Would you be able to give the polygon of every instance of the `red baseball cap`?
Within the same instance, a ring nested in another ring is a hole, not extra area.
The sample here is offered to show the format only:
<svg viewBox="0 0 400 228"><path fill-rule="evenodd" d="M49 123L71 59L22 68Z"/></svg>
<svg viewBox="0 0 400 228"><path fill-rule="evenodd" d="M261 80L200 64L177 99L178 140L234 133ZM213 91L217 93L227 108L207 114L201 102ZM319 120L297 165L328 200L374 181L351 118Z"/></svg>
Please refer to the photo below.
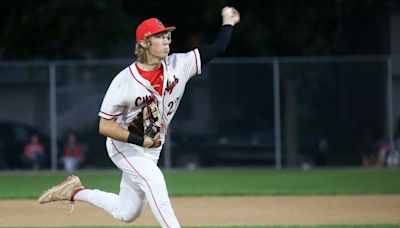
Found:
<svg viewBox="0 0 400 228"><path fill-rule="evenodd" d="M156 18L151 18L144 21L137 27L136 34L136 41L138 42L146 38L147 36L156 34L161 32L168 31L172 31L176 29L176 27L175 26L165 27L161 21Z"/></svg>

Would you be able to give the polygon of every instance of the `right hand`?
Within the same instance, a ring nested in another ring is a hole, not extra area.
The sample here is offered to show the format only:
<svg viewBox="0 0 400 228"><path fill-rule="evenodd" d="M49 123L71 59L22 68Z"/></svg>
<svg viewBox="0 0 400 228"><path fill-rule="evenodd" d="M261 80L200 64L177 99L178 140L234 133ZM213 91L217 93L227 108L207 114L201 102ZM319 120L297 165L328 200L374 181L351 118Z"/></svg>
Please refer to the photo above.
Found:
<svg viewBox="0 0 400 228"><path fill-rule="evenodd" d="M150 147L158 147L161 145L160 134L161 127L162 123L161 118L157 104L153 103L151 103L142 108L143 118L143 130L144 134L143 147L149 148Z"/></svg>
<svg viewBox="0 0 400 228"><path fill-rule="evenodd" d="M144 137L143 143L143 147L148 148L157 147L161 146L160 134L158 134L153 138L152 138L146 135Z"/></svg>
<svg viewBox="0 0 400 228"><path fill-rule="evenodd" d="M227 6L223 8L221 12L222 20L222 25L230 25L234 26L236 24L240 21L240 13L233 7L232 7Z"/></svg>

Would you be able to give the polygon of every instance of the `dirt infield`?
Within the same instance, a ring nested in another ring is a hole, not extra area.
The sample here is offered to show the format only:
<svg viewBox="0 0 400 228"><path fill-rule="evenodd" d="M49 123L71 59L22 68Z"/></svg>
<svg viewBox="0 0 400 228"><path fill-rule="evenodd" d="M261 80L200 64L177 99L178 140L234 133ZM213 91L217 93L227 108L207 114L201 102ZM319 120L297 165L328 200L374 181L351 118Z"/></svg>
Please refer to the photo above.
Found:
<svg viewBox="0 0 400 228"><path fill-rule="evenodd" d="M183 226L212 225L295 225L334 224L400 224L400 195L373 195L369 196L274 196L230 197L181 197L171 199L178 218ZM69 216L61 203L56 202L44 205L40 205L34 200L1 200L0 205L0 226L35 226L45 227L68 226L93 226L97 225L106 226L130 226L135 225L158 226L148 206L143 215L132 224L118 222L101 210L89 204L77 202L73 213Z"/></svg>

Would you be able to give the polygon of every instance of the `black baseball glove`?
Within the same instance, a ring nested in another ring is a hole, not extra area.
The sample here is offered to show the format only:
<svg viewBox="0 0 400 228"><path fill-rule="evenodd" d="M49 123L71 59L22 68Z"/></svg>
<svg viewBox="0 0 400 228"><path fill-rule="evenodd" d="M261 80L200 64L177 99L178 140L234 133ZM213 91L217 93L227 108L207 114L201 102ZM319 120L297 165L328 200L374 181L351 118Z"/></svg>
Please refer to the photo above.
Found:
<svg viewBox="0 0 400 228"><path fill-rule="evenodd" d="M161 118L159 110L157 105L153 102L154 103L147 104L143 107L141 112L137 115L128 128L129 131L136 136L143 137L142 143L143 142L141 146L148 148L153 147L159 147L161 144L160 136L161 124Z"/></svg>

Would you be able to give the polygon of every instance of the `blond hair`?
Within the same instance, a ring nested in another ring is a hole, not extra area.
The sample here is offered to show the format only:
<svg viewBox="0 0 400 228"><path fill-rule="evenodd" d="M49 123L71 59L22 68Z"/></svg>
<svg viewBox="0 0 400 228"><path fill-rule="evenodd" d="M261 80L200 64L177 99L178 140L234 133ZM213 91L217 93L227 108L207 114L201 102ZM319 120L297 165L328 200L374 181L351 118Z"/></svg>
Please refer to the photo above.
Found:
<svg viewBox="0 0 400 228"><path fill-rule="evenodd" d="M146 48L141 45L140 46L140 42L137 42L135 46L135 53L137 56L137 62L138 62L146 64L147 62L147 54L146 52L147 48ZM153 35L149 35L151 36L147 36L143 41L146 47L152 46L151 45L150 37L154 36ZM167 33L171 41L172 41L171 37L171 33L169 30Z"/></svg>
<svg viewBox="0 0 400 228"><path fill-rule="evenodd" d="M137 56L137 62L143 63L147 63L147 59L146 48L141 45L140 46L140 42L137 42L135 46L135 53ZM150 40L150 36L147 36L143 41L148 48L151 44Z"/></svg>

